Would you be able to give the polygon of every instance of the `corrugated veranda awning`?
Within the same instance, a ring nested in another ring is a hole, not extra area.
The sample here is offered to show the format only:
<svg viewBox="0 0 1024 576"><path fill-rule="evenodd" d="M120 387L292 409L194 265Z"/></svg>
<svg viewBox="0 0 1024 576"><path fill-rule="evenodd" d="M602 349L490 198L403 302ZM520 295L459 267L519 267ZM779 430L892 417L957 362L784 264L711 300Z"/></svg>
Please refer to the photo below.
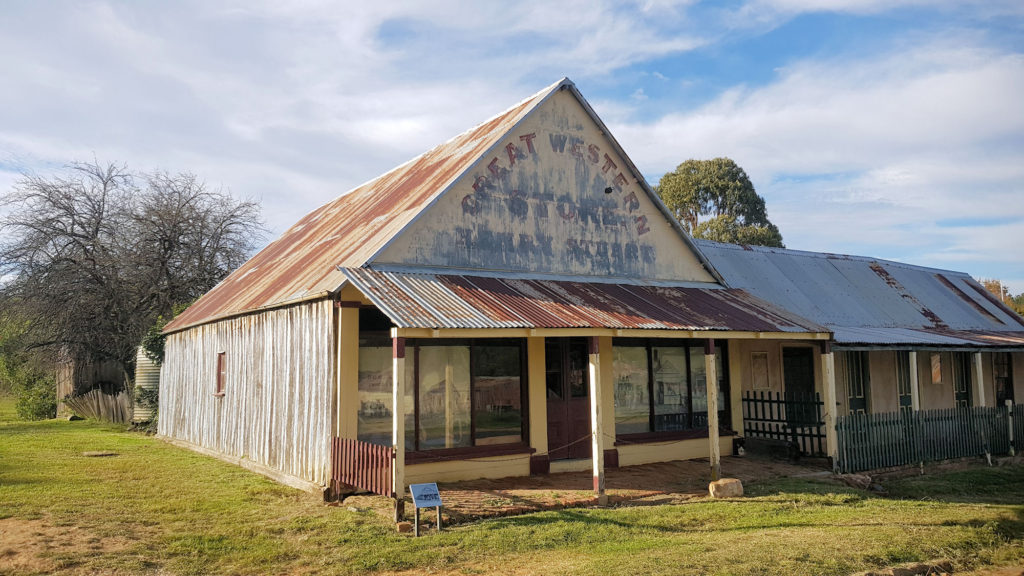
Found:
<svg viewBox="0 0 1024 576"><path fill-rule="evenodd" d="M619 284L597 282L397 272L345 267L342 272L349 281L400 328L461 329L532 328L592 328L709 331L828 333L826 329L736 289Z"/></svg>

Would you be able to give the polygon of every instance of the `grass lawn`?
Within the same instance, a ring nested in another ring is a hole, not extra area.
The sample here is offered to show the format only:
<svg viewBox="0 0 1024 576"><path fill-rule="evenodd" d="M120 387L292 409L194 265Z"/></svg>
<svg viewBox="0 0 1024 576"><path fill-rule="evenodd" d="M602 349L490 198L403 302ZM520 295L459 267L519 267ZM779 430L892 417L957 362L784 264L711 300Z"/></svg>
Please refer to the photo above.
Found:
<svg viewBox="0 0 1024 576"><path fill-rule="evenodd" d="M958 572L1024 563L1024 467L981 468L888 482L889 496L882 497L819 480L780 480L747 486L749 497L733 501L701 500L685 505L552 511L469 524L417 539L395 533L392 524L372 511L325 506L318 497L286 488L247 471L122 428L94 422L47 421L34 423L15 421L11 401L0 399L0 574L67 572L71 573L274 574L389 572L540 574L843 574L907 562L946 559L953 561ZM83 451L116 451L112 457L84 457Z"/></svg>

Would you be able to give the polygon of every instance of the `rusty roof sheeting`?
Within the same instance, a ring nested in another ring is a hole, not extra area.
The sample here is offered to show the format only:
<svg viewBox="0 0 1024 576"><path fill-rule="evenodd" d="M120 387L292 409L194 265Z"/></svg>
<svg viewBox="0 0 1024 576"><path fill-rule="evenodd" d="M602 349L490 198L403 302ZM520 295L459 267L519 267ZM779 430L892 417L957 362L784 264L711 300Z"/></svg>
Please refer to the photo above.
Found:
<svg viewBox="0 0 1024 576"><path fill-rule="evenodd" d="M773 306L741 290L732 289L616 284L586 281L554 280L415 273L377 270L366 268L347 268L342 270L343 275L399 327L440 329L449 328L590 328L823 333L827 329Z"/></svg>
<svg viewBox="0 0 1024 576"><path fill-rule="evenodd" d="M741 246L701 240L694 240L731 287L743 289L778 306L825 326L833 331L837 344L940 346L1020 346L1024 320L992 296L976 281L965 273L929 268L865 257L809 252L776 248Z"/></svg>
<svg viewBox="0 0 1024 576"><path fill-rule="evenodd" d="M168 325L164 332L172 332L196 325L246 312L324 296L338 289L345 282L337 267L357 267L363 265L438 197L531 111L559 89L573 86L571 81L563 79L487 121L414 159L314 210L226 278Z"/></svg>

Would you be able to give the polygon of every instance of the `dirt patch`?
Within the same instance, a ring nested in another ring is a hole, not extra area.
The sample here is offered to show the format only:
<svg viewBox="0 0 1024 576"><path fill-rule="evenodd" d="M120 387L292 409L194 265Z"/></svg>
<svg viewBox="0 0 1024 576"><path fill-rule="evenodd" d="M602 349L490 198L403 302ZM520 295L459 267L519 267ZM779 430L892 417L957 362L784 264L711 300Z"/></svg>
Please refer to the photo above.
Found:
<svg viewBox="0 0 1024 576"><path fill-rule="evenodd" d="M88 530L75 526L55 526L44 520L29 520L17 518L0 519L0 570L5 574L34 573L50 573L61 570L75 571L88 558L96 555L124 551L133 544L130 540L120 537L100 537Z"/></svg>
<svg viewBox="0 0 1024 576"><path fill-rule="evenodd" d="M596 506L592 477L590 472L570 472L523 477L479 480L438 484L444 501L443 520L446 524L460 524L481 519L516 515L538 511ZM707 497L710 478L710 466L707 459L695 459L610 469L606 470L606 492L610 506L639 506L683 503L694 499ZM784 476L804 476L829 475L820 462L794 464L763 457L723 457L722 476L740 479L744 484ZM377 496L358 495L347 497L341 505L357 509L371 509L388 518L394 513L392 500ZM428 527L434 524L434 514L431 510L422 515L422 526ZM413 515L411 503L406 502L406 517L411 519Z"/></svg>

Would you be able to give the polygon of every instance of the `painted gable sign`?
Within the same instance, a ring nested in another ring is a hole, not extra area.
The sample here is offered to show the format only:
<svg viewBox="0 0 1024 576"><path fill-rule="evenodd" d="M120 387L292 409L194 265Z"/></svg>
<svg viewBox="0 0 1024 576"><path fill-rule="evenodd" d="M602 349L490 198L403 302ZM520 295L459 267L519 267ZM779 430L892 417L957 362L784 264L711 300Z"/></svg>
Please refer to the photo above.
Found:
<svg viewBox="0 0 1024 576"><path fill-rule="evenodd" d="M560 90L530 114L388 247L374 262L434 267L707 282L714 281L641 187L623 159L571 93Z"/></svg>

